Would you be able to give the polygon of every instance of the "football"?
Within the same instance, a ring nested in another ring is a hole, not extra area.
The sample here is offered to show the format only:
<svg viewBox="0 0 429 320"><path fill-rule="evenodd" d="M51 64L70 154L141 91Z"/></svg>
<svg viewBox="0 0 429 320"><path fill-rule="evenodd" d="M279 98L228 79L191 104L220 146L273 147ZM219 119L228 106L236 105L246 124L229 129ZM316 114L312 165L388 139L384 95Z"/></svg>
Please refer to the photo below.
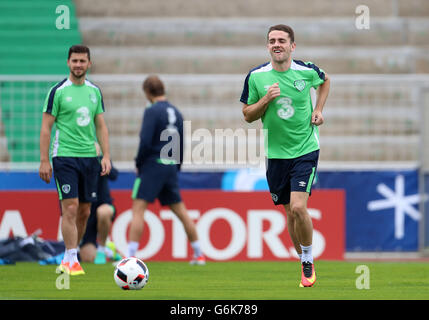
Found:
<svg viewBox="0 0 429 320"><path fill-rule="evenodd" d="M114 279L117 285L121 288L125 290L138 290L143 288L147 284L149 276L149 271L145 263L139 259L134 257L131 257L120 260L114 271Z"/></svg>

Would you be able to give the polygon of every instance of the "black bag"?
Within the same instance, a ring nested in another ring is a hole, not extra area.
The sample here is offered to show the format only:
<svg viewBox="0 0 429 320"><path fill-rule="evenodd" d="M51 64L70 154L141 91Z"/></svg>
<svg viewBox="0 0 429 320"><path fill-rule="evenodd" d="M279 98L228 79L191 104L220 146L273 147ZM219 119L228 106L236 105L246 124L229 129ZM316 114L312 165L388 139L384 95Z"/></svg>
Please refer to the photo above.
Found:
<svg viewBox="0 0 429 320"><path fill-rule="evenodd" d="M14 237L4 240L0 241L0 259L15 261L35 261L44 260L52 257L52 254L47 252L50 248L41 240L34 236L30 236L26 238L18 237Z"/></svg>

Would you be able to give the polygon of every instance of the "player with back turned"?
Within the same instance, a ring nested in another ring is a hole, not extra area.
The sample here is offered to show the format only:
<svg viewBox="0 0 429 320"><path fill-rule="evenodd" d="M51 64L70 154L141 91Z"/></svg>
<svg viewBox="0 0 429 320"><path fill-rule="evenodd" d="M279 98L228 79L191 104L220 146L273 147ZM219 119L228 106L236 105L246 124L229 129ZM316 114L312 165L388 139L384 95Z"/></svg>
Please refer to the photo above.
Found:
<svg viewBox="0 0 429 320"><path fill-rule="evenodd" d="M142 127L140 134L140 143L136 158L137 176L134 185L132 195L133 202L132 207L132 219L129 232L128 257L135 256L142 236L144 223L144 214L148 204L153 202L157 197L162 205L168 205L172 211L182 223L194 253L191 264L198 265L205 265L205 258L201 250L195 225L189 216L186 207L181 198L178 182L178 174L183 158L183 118L179 110L167 100L163 83L157 76L153 75L146 78L143 84L143 91L151 104L144 112Z"/></svg>
<svg viewBox="0 0 429 320"><path fill-rule="evenodd" d="M70 70L69 76L51 88L47 96L43 109L42 123L40 135L40 160L39 177L48 184L52 177L52 170L49 155L51 132L55 122L56 128L51 148L53 172L61 206L61 229L66 250L62 261L59 267L61 271L74 275L85 274L77 258L78 245L83 237L90 212L91 203L97 200L97 183L99 175L108 175L111 169L108 134L107 127L103 116L104 110L104 105L100 89L85 78L86 74L91 65L89 48L82 45L74 45L69 50L67 64ZM101 161L98 159L94 141L99 141L103 155Z"/></svg>
<svg viewBox="0 0 429 320"><path fill-rule="evenodd" d="M316 276L312 252L312 245L313 227L311 218L307 210L307 204L316 172L319 155L319 135L318 126L324 122L322 111L329 92L330 82L327 74L312 63L292 59L292 53L296 48L293 29L285 25L277 25L270 27L267 36L267 48L272 60L251 70L246 77L242 94L240 101L244 104L242 111L246 122L252 122L261 118L265 134L265 148L267 159L267 180L274 205L283 205L286 211L288 232L301 261L302 267L300 287L311 287L316 281ZM310 92L311 88L319 88L316 105L313 109Z"/></svg>

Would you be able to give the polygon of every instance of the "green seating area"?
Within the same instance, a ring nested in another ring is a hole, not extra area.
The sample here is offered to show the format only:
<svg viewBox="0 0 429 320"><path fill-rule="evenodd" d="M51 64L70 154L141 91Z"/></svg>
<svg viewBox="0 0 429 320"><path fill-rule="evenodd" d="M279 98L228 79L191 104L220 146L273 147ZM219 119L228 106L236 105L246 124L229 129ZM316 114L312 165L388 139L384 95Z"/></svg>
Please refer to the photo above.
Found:
<svg viewBox="0 0 429 320"><path fill-rule="evenodd" d="M7 141L8 157L7 161L16 162L39 162L39 136L43 103L48 90L55 82L51 81L11 81L9 75L60 75L58 81L69 72L66 64L68 47L82 42L75 13L75 6L72 0L65 0L60 2L49 0L28 1L24 0L2 0L0 4L0 99L1 114L0 136L5 136ZM59 5L66 6L69 10L69 29L61 29L65 21L62 17L63 11L57 13L56 10Z"/></svg>

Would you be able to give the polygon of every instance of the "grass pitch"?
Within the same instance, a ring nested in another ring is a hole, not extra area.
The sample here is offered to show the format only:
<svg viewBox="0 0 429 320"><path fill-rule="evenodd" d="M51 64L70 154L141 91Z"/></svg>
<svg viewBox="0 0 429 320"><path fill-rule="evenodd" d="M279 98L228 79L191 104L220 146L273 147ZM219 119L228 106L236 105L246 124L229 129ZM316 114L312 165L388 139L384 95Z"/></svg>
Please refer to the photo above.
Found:
<svg viewBox="0 0 429 320"><path fill-rule="evenodd" d="M381 300L416 300L429 299L429 263L419 262L372 262L316 261L317 284L312 288L299 288L300 266L299 262L208 262L206 266L192 266L185 262L154 262L146 261L150 273L148 285L140 291L126 291L119 288L113 280L114 267L110 263L105 265L82 264L86 275L70 277L68 285L64 278L59 280L55 265L42 266L36 263L20 263L0 266L0 300L26 299L33 300L135 300L299 300ZM367 282L369 289L358 289L356 283L364 283L356 269L361 265L367 266L369 271ZM64 288L57 288L58 283Z"/></svg>

